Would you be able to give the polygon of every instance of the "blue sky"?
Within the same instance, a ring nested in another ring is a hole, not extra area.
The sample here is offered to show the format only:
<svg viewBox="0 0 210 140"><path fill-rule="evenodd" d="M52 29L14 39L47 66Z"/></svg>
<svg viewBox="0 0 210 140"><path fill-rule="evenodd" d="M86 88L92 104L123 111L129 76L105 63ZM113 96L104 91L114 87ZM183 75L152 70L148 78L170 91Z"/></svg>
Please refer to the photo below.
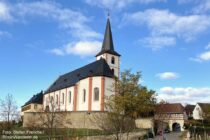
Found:
<svg viewBox="0 0 210 140"><path fill-rule="evenodd" d="M115 48L121 55L121 70L128 69L132 69L133 72L142 71L142 84L157 91L159 99L164 99L170 102L178 102L187 103L206 102L210 101L210 0L179 0L175 1L163 0L77 0L68 1L64 0L46 0L40 1L36 0L0 0L0 93L2 98L9 93L13 95L20 106L22 105L34 94L42 90L46 90L49 86L58 76L78 68L95 60L95 55L101 48L101 43L103 39L108 8L111 14L111 23Z"/></svg>

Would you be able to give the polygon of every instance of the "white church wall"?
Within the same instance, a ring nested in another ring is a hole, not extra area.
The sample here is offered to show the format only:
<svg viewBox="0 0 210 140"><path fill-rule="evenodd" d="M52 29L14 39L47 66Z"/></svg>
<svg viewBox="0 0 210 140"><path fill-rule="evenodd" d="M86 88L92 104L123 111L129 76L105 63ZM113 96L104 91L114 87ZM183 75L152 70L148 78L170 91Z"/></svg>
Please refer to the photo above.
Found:
<svg viewBox="0 0 210 140"><path fill-rule="evenodd" d="M59 102L60 94L59 96L60 90L56 91L54 93L54 103L56 106L55 110L59 110Z"/></svg>
<svg viewBox="0 0 210 140"><path fill-rule="evenodd" d="M105 101L106 103L107 98L108 100L111 95L115 95L114 88L113 90L114 86L115 80L111 78L105 77Z"/></svg>
<svg viewBox="0 0 210 140"><path fill-rule="evenodd" d="M92 100L91 98L92 104L92 111L100 111L101 96L101 77L93 77L92 80ZM94 88L97 87L99 88L99 101L95 101L94 98Z"/></svg>
<svg viewBox="0 0 210 140"><path fill-rule="evenodd" d="M67 111L73 111L73 104L74 106L73 102L74 104L73 98L74 100L74 87L70 87L68 88L67 89L67 98L66 107ZM71 98L70 95L70 91L71 93Z"/></svg>
<svg viewBox="0 0 210 140"><path fill-rule="evenodd" d="M73 111L74 105L74 86L72 87L70 87L53 92L49 93L44 95L44 107L45 109L47 104L48 106L50 103L50 98L53 97L54 103L55 105L56 103L56 109L60 109L60 111ZM78 82L77 85L78 90L77 91L77 111L88 111L89 97L89 77ZM92 101L91 107L91 111L100 111L101 109L101 89L102 85L101 80L102 77L100 76L96 76L98 77L92 77L92 94L91 103ZM105 98L105 103L109 96L114 95L113 88L112 90L114 83L114 79L106 77L105 78L105 92L104 90ZM97 88L95 87L99 88L99 100L97 101L94 100L94 88ZM85 103L84 100L83 93L85 88L86 92ZM71 102L69 102L69 92L71 92ZM52 108L49 105L50 109ZM63 100L63 96L64 94L64 98ZM58 102L57 100L58 97ZM47 103L48 101L48 105Z"/></svg>
<svg viewBox="0 0 210 140"><path fill-rule="evenodd" d="M89 80L90 79L86 78L82 80L77 83L78 85L77 101L77 111L84 111L88 110L88 99L89 101L88 96L89 84ZM86 92L85 102L84 100L84 89Z"/></svg>
<svg viewBox="0 0 210 140"><path fill-rule="evenodd" d="M65 111L65 107L66 97L66 89L61 89L60 92L60 111Z"/></svg>

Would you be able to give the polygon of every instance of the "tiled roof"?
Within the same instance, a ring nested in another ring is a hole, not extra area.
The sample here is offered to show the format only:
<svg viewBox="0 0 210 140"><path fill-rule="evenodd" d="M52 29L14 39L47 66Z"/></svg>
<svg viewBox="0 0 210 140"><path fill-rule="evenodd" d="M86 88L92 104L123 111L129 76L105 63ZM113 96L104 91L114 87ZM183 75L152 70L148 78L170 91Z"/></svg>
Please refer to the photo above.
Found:
<svg viewBox="0 0 210 140"><path fill-rule="evenodd" d="M180 103L176 103L172 104L166 103L168 104L161 104L156 106L156 108L155 112L158 113L183 113L184 112L184 108Z"/></svg>
<svg viewBox="0 0 210 140"><path fill-rule="evenodd" d="M45 92L45 94L51 92L62 89L68 87L73 86L79 81L88 77L97 76L103 76L110 77L114 77L114 75L112 71L107 63L105 59L101 58L101 59L89 64L85 66L80 68L73 71L60 76Z"/></svg>
<svg viewBox="0 0 210 140"><path fill-rule="evenodd" d="M204 112L210 112L210 103L198 103L198 104Z"/></svg>
<svg viewBox="0 0 210 140"><path fill-rule="evenodd" d="M43 103L43 91L40 91L42 92L35 94L37 95L32 95L34 96L21 107L23 107L32 103L41 104Z"/></svg>
<svg viewBox="0 0 210 140"><path fill-rule="evenodd" d="M195 107L195 105L186 105L185 108L186 113L188 114L192 114Z"/></svg>

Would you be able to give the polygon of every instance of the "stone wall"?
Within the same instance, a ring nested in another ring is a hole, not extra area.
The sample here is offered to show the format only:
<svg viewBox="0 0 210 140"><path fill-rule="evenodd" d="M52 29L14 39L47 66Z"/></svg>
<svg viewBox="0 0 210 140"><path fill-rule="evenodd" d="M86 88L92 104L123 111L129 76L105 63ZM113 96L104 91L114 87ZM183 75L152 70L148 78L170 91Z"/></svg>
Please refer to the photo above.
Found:
<svg viewBox="0 0 210 140"><path fill-rule="evenodd" d="M56 115L58 116L59 122L61 124L57 124L56 127L58 127L63 128L61 127L70 128L82 128L95 129L99 129L97 123L97 122L102 121L103 121L103 117L100 115L104 115L104 113L102 112L90 112L92 113L86 112L66 112L62 114L62 112L57 112ZM42 119L45 118L46 118L46 114L43 112L28 112L24 114L23 121L23 127L29 127L34 125L35 126L40 126L42 123ZM153 128L154 124L153 118L140 118L136 120L136 127L139 128L149 129Z"/></svg>
<svg viewBox="0 0 210 140"><path fill-rule="evenodd" d="M56 127L64 128L62 127L69 128L83 128L94 129L98 129L98 128L95 122L95 118L100 118L97 116L99 116L105 113L99 112L90 112L92 113L84 112L69 112L61 113L63 112L58 112L56 113L55 113L58 119L60 120L58 125ZM42 124L42 120L47 117L46 113L42 112L27 112L24 114L23 121L23 127L38 126L39 126Z"/></svg>
<svg viewBox="0 0 210 140"><path fill-rule="evenodd" d="M136 122L136 127L139 128L149 129L153 129L154 125L154 119L152 118L138 118L137 120L136 118L135 124Z"/></svg>

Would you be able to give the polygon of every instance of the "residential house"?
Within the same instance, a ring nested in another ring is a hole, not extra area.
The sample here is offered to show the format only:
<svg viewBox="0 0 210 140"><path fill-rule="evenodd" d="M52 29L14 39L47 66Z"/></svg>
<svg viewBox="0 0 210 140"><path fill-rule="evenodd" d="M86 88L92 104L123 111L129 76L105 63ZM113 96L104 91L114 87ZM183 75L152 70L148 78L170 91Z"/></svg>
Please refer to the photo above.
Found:
<svg viewBox="0 0 210 140"><path fill-rule="evenodd" d="M210 116L210 103L197 103L193 111L193 119L197 120L201 120L205 119L205 118Z"/></svg>
<svg viewBox="0 0 210 140"><path fill-rule="evenodd" d="M195 107L195 105L191 105L189 104L185 106L185 110L189 120L189 118L193 118L193 111Z"/></svg>
<svg viewBox="0 0 210 140"><path fill-rule="evenodd" d="M167 103L165 104L161 104L156 107L155 114L155 118L154 116L155 121L158 121L163 123L167 123L169 127L170 131L183 131L184 129L184 123L186 119L187 121L187 116L184 108L181 103L177 103L169 104L171 103Z"/></svg>

